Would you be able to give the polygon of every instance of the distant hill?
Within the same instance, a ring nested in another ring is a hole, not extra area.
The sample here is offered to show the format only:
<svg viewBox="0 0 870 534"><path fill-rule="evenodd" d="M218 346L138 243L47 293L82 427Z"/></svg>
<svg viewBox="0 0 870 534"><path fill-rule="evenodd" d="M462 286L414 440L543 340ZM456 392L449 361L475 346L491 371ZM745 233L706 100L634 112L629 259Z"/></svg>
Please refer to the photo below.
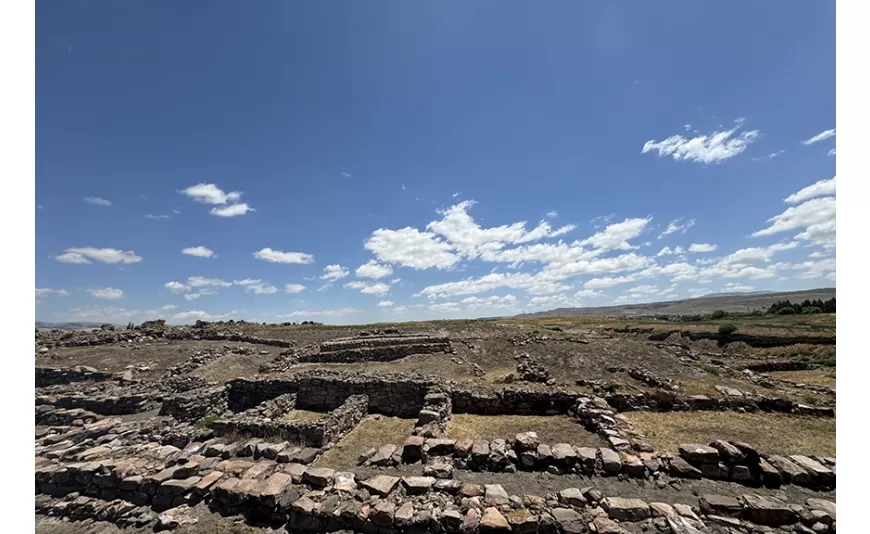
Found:
<svg viewBox="0 0 870 534"><path fill-rule="evenodd" d="M53 323L55 322L36 321L36 328L48 330L54 329L67 330L81 330L96 329L100 328L103 323L87 322L61 322Z"/></svg>
<svg viewBox="0 0 870 534"><path fill-rule="evenodd" d="M516 317L578 317L611 316L672 315L685 315L711 313L716 310L722 310L728 312L751 312L757 310L765 310L774 302L787 299L793 302L800 302L806 299L818 299L827 300L836 296L836 288L822 288L818 289L789 292L722 293L695 298L673 301L600 307L562 308L548 311L517 315Z"/></svg>

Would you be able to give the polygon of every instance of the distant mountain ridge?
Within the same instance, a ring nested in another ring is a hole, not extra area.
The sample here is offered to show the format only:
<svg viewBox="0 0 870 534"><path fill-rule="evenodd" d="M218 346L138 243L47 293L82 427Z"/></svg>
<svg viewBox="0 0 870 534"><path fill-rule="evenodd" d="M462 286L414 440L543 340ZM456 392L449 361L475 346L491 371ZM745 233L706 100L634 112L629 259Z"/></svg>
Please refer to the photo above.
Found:
<svg viewBox="0 0 870 534"><path fill-rule="evenodd" d="M37 329L45 329L49 330L53 329L66 330L99 329L103 323L87 322L54 322L36 321L35 325Z"/></svg>
<svg viewBox="0 0 870 534"><path fill-rule="evenodd" d="M644 303L615 306L571 308L561 308L547 311L517 315L516 317L578 317L611 316L670 315L686 315L710 313L717 310L735 313L765 310L775 302L788 299L794 302L817 299L827 300L836 296L836 288L821 288L816 289L788 292L759 291L746 293L723 293L673 301Z"/></svg>

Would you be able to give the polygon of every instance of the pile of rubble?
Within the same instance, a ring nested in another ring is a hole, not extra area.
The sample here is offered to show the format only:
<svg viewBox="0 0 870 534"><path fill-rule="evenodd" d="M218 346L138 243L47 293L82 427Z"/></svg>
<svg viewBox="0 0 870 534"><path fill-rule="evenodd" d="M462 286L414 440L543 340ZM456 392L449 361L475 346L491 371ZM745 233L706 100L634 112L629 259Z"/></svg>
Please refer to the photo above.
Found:
<svg viewBox="0 0 870 534"><path fill-rule="evenodd" d="M331 362L390 361L406 357L415 354L426 354L439 352L448 353L453 353L449 338L445 337L424 334L410 335L381 334L375 335L367 332L364 336L338 339L320 343L320 353L308 353L300 355L299 362Z"/></svg>
<svg viewBox="0 0 870 534"><path fill-rule="evenodd" d="M531 382L547 383L550 379L548 370L539 362L531 358L528 353L521 353L514 357L518 362L516 368L519 380Z"/></svg>

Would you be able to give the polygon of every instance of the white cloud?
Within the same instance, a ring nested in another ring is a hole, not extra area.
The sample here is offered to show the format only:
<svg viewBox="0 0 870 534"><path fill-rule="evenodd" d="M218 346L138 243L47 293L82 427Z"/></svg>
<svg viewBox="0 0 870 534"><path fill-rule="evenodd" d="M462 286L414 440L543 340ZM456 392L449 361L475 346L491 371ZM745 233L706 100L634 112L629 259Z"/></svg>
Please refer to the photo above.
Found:
<svg viewBox="0 0 870 534"><path fill-rule="evenodd" d="M362 278L379 279L393 274L393 268L388 264L380 264L373 260L370 261L356 269L356 276Z"/></svg>
<svg viewBox="0 0 870 534"><path fill-rule="evenodd" d="M831 253L829 252L831 251L816 251L810 254L809 253L809 258L822 258L829 257Z"/></svg>
<svg viewBox="0 0 870 534"><path fill-rule="evenodd" d="M192 293L188 294L185 294L184 297L187 301L191 301L200 298L201 294L199 293Z"/></svg>
<svg viewBox="0 0 870 534"><path fill-rule="evenodd" d="M231 287L233 284L220 279L212 278L207 278L199 276L192 276L188 278L188 284L192 287L205 287L209 286L222 287Z"/></svg>
<svg viewBox="0 0 870 534"><path fill-rule="evenodd" d="M319 292L325 291L332 287L333 284L331 283L327 283L322 285L316 290Z"/></svg>
<svg viewBox="0 0 870 534"><path fill-rule="evenodd" d="M152 219L168 219L173 218L169 215L157 215L147 214L146 213L145 218Z"/></svg>
<svg viewBox="0 0 870 534"><path fill-rule="evenodd" d="M351 174L346 172L341 171L340 174L345 177L351 177Z"/></svg>
<svg viewBox="0 0 870 534"><path fill-rule="evenodd" d="M69 296L69 293L64 289L37 288L35 288L35 297L38 298L46 297L54 295L55 296Z"/></svg>
<svg viewBox="0 0 870 534"><path fill-rule="evenodd" d="M78 307L69 310L65 313L57 314L64 319L74 321L85 321L105 323L113 323L126 322L130 319L139 315L141 311L114 307Z"/></svg>
<svg viewBox="0 0 870 534"><path fill-rule="evenodd" d="M554 210L552 211L550 211L545 215L549 218L555 218L558 216L558 212Z"/></svg>
<svg viewBox="0 0 870 534"><path fill-rule="evenodd" d="M470 311L489 310L518 310L518 302L515 296L508 294L503 296L492 296L483 298L474 296L463 299L461 303L465 305L466 309Z"/></svg>
<svg viewBox="0 0 870 534"><path fill-rule="evenodd" d="M588 281L584 285L584 289L598 289L612 287L617 285L636 281L636 278L632 276L622 276L618 277L608 277L594 278Z"/></svg>
<svg viewBox="0 0 870 534"><path fill-rule="evenodd" d="M64 263L87 264L92 263L88 260L94 260L109 264L124 263L135 263L139 262L143 259L132 251L125 251L108 248L101 249L89 247L83 248L72 248L66 249L64 254L56 257L56 260Z"/></svg>
<svg viewBox="0 0 870 534"><path fill-rule="evenodd" d="M711 252L715 251L718 247L717 245L713 244L702 243L698 244L693 243L688 248L689 252L698 253L702 253Z"/></svg>
<svg viewBox="0 0 870 534"><path fill-rule="evenodd" d="M823 196L831 196L836 194L836 177L825 180L821 180L810 185L789 196L785 200L786 203L796 204L812 198Z"/></svg>
<svg viewBox="0 0 870 534"><path fill-rule="evenodd" d="M243 286L246 293L247 292L252 292L255 294L273 294L279 291L275 286L263 282L259 279L245 279L243 280L237 280L233 281L233 284Z"/></svg>
<svg viewBox="0 0 870 534"><path fill-rule="evenodd" d="M393 306L393 302L392 301L384 300L385 301L380 301L377 303L377 307L388 307Z"/></svg>
<svg viewBox="0 0 870 534"><path fill-rule="evenodd" d="M685 253L685 251L682 247L678 246L673 249L669 247L665 247L659 251L656 255L656 257L660 257L668 255L680 255Z"/></svg>
<svg viewBox="0 0 870 534"><path fill-rule="evenodd" d="M755 232L751 236L765 236L799 229L804 230L795 236L797 239L809 241L815 244L830 247L836 246L836 202L834 197L822 197L811 199L797 206L792 207L768 220L771 224L768 228Z"/></svg>
<svg viewBox="0 0 870 534"><path fill-rule="evenodd" d="M249 207L247 203L241 203L239 204L235 204L223 207L215 207L210 210L210 214L222 217L230 217L243 215L249 211L257 211Z"/></svg>
<svg viewBox="0 0 870 534"><path fill-rule="evenodd" d="M834 258L829 258L816 261L806 261L799 263L784 263L776 264L776 267L781 270L793 270L800 271L796 278L803 279L809 279L833 277L836 272L836 262Z"/></svg>
<svg viewBox="0 0 870 534"><path fill-rule="evenodd" d="M679 135L674 135L662 141L647 140L642 149L642 153L657 151L660 156L670 156L679 161L690 161L707 164L720 162L740 154L753 142L760 136L760 132L756 130L747 131L734 136L742 126L743 120L737 119L735 127L729 130L716 131L708 135L702 135L689 139Z"/></svg>
<svg viewBox="0 0 870 534"><path fill-rule="evenodd" d="M450 244L441 241L434 233L426 232L421 232L414 228L408 227L398 230L379 229L374 231L365 244L365 248L373 252L378 259L383 262L394 263L416 269L427 269L433 267L440 269L445 269L455 266L460 260L459 256L452 253Z"/></svg>
<svg viewBox="0 0 870 534"><path fill-rule="evenodd" d="M86 197L82 200L91 204L107 207L111 206L112 202L106 199L98 197Z"/></svg>
<svg viewBox="0 0 870 534"><path fill-rule="evenodd" d="M305 289L305 286L301 284L285 284L285 292L289 294L297 294L301 292Z"/></svg>
<svg viewBox="0 0 870 534"><path fill-rule="evenodd" d="M392 312L399 313L405 312L407 309L407 307L405 306L398 306L394 308L393 308Z"/></svg>
<svg viewBox="0 0 870 534"><path fill-rule="evenodd" d="M827 153L828 156L836 156L836 148L831 148Z"/></svg>
<svg viewBox="0 0 870 534"><path fill-rule="evenodd" d="M339 264L333 264L331 265L327 265L324 269L325 274L319 277L320 279L329 281L330 282L334 282L347 276L350 274L349 270Z"/></svg>
<svg viewBox="0 0 870 534"><path fill-rule="evenodd" d="M684 234L695 224L695 219L691 219L684 224L680 224L683 218L682 217L670 222L667 228L658 237L658 239L662 239L666 235L668 235L680 231Z"/></svg>
<svg viewBox="0 0 870 534"><path fill-rule="evenodd" d="M263 248L253 254L255 258L274 263L283 263L287 264L291 263L302 264L310 264L314 262L314 256L310 254L295 252L284 252L267 248Z"/></svg>
<svg viewBox="0 0 870 534"><path fill-rule="evenodd" d="M442 303L435 303L427 305L427 310L431 312L438 313L455 313L460 311L460 307L459 303L451 302L444 302Z"/></svg>
<svg viewBox="0 0 870 534"><path fill-rule="evenodd" d="M363 312L363 310L349 307L331 310L305 310L290 312L290 313L276 316L280 318L309 317L313 316L336 317L341 317Z"/></svg>
<svg viewBox="0 0 870 534"><path fill-rule="evenodd" d="M360 281L352 281L344 284L344 287L354 289L359 289L361 293L382 296L386 294L390 291L390 286L383 283L372 283Z"/></svg>
<svg viewBox="0 0 870 534"><path fill-rule="evenodd" d="M455 193L451 195L453 196L451 197L456 198L460 195L460 192L455 192Z"/></svg>
<svg viewBox="0 0 870 534"><path fill-rule="evenodd" d="M627 293L636 294L648 294L657 293L660 291L658 287L654 285L640 285L627 290L626 291Z"/></svg>
<svg viewBox="0 0 870 534"><path fill-rule="evenodd" d="M189 187L179 192L185 195L200 203L209 204L226 204L229 202L236 202L240 200L242 192L235 192L225 193L214 184L207 184L201 183L196 185Z"/></svg>
<svg viewBox="0 0 870 534"><path fill-rule="evenodd" d="M643 218L625 219L623 222L609 225L602 231L597 233L590 237L581 241L579 245L589 245L595 248L605 250L626 250L636 248L630 245L627 240L636 237L641 234L645 227L652 219L651 217Z"/></svg>
<svg viewBox="0 0 870 534"><path fill-rule="evenodd" d="M730 282L725 284L724 288L726 291L743 292L754 290L753 286L738 283Z"/></svg>
<svg viewBox="0 0 870 534"><path fill-rule="evenodd" d="M211 250L203 246L196 246L183 249L182 254L199 257L205 258L209 258L216 257L215 253Z"/></svg>
<svg viewBox="0 0 870 534"><path fill-rule="evenodd" d="M185 292L190 290L190 286L184 284L176 281L172 281L165 284L164 283L164 287L168 289L174 293L178 293Z"/></svg>
<svg viewBox="0 0 870 534"><path fill-rule="evenodd" d="M754 157L751 159L754 161L770 160L775 158L785 152L785 150L784 149L777 152L774 152L767 155L766 156Z"/></svg>
<svg viewBox="0 0 870 534"><path fill-rule="evenodd" d="M109 287L107 288L96 288L88 289L88 292L94 297L106 300L116 300L121 298L124 296L124 292L122 290Z"/></svg>
<svg viewBox="0 0 870 534"><path fill-rule="evenodd" d="M576 292L574 296L578 298L595 298L604 296L603 292L592 289L584 289Z"/></svg>
<svg viewBox="0 0 870 534"><path fill-rule="evenodd" d="M832 129L826 130L808 139L801 142L804 145L808 145L836 136L836 128Z"/></svg>

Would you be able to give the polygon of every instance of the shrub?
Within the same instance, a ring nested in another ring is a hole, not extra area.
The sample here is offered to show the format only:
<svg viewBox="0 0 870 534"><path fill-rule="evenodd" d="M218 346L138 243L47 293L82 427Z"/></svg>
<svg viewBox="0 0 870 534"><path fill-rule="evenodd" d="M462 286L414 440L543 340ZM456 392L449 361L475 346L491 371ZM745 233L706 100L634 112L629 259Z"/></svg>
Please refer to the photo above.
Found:
<svg viewBox="0 0 870 534"><path fill-rule="evenodd" d="M784 307L779 309L776 313L779 315L790 315L795 314L795 309L792 307Z"/></svg>
<svg viewBox="0 0 870 534"><path fill-rule="evenodd" d="M711 319L715 319L714 320L723 318L726 316L726 312L723 310L715 310L711 315Z"/></svg>
<svg viewBox="0 0 870 534"><path fill-rule="evenodd" d="M720 376L721 371L718 367L708 364L700 364L699 366L701 370L715 376Z"/></svg>
<svg viewBox="0 0 870 534"><path fill-rule="evenodd" d="M213 422L217 421L220 417L218 414L215 414L204 417L196 422L196 426L202 428L208 428Z"/></svg>
<svg viewBox="0 0 870 534"><path fill-rule="evenodd" d="M727 323L719 326L718 331L719 335L724 336L729 336L736 332L738 328L733 324Z"/></svg>
<svg viewBox="0 0 870 534"><path fill-rule="evenodd" d="M809 306L811 307L803 307L802 310L802 314L818 314L823 312L822 308L813 306Z"/></svg>
<svg viewBox="0 0 870 534"><path fill-rule="evenodd" d="M807 394L801 397L804 404L808 405L813 406L817 405L821 403L821 399L817 396L812 394Z"/></svg>

